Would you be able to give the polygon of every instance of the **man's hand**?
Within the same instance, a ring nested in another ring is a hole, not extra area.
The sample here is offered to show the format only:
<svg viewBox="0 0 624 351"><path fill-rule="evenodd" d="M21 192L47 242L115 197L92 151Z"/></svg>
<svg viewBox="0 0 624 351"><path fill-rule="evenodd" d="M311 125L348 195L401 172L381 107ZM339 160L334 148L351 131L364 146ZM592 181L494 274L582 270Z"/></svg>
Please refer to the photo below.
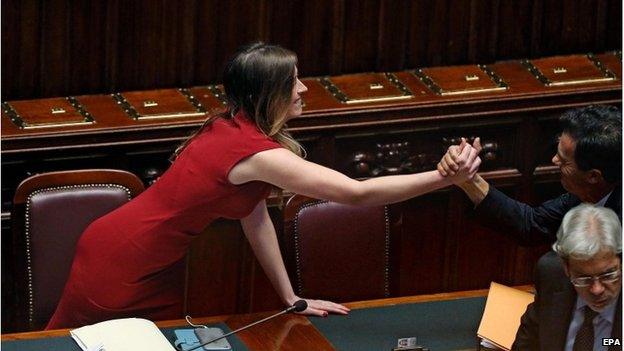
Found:
<svg viewBox="0 0 624 351"><path fill-rule="evenodd" d="M446 154L442 157L441 161L437 164L437 169L442 176L453 176L457 173L460 168L460 156L465 148L468 146L474 148L478 156L482 149L479 136L474 141L472 147L463 137L460 145L451 145L448 149ZM476 166L476 170L470 170L474 173L477 171L481 161L480 160Z"/></svg>
<svg viewBox="0 0 624 351"><path fill-rule="evenodd" d="M473 178L478 170L481 160L478 156L478 150L466 142L466 140L462 137L462 143L446 153L448 154L447 160L443 159L438 166L439 169L443 169L439 172L444 176L448 176L454 184L459 185ZM475 143L480 146L479 142ZM440 165L444 162L444 166Z"/></svg>
<svg viewBox="0 0 624 351"><path fill-rule="evenodd" d="M478 162L474 162L470 171L475 170L471 177L467 180L461 183L454 183L462 189L475 205L479 205L481 201L485 198L489 191L489 184L481 177L476 173L480 164L480 158ZM471 147L462 137L462 142L458 145L454 145L450 146L447 152L438 164L437 169L441 175L453 177L460 169L461 158L460 155L466 147ZM476 138L473 143L472 147L479 153L482 149L480 141L480 138ZM475 165L477 169L473 169Z"/></svg>

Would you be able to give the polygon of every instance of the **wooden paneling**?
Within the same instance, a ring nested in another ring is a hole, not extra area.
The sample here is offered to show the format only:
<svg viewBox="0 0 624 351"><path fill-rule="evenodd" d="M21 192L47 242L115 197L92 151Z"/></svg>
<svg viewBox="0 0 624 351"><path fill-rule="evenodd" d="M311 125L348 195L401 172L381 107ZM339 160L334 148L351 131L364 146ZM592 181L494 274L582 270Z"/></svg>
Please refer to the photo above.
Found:
<svg viewBox="0 0 624 351"><path fill-rule="evenodd" d="M379 9L379 23L377 49L377 59L376 66L377 70L390 71L404 68L406 64L406 53L405 48L408 36L409 16L413 2L407 1L382 0Z"/></svg>
<svg viewBox="0 0 624 351"><path fill-rule="evenodd" d="M16 1L2 3L2 25L3 33L1 42L2 50L2 90L6 92L2 96L2 100L11 96L43 96L40 92L39 84L41 73L39 64L41 51L41 40L39 24L40 12L39 3L34 1ZM6 35L9 31L13 35Z"/></svg>
<svg viewBox="0 0 624 351"><path fill-rule="evenodd" d="M0 259L0 263L2 268L0 284L2 284L2 288L0 298L2 301L2 310L4 310L1 315L1 322L4 330L15 330L16 316L17 312L15 308L15 262L13 252L13 246L14 242L11 234L10 222L4 217L0 223L0 229L2 234L1 239L1 243L2 247L9 247L12 249L3 249Z"/></svg>
<svg viewBox="0 0 624 351"><path fill-rule="evenodd" d="M608 23L614 20L618 15L612 14L608 17L607 11L608 9L606 1L593 1L587 0L581 1L568 0L564 1L544 1L542 5L542 13L547 14L553 14L548 21L543 22L540 34L543 40L540 40L541 44L540 50L548 54L561 53L568 53L571 48L575 47L585 51L592 50L600 50L605 43L600 39L604 37L605 21Z"/></svg>
<svg viewBox="0 0 624 351"><path fill-rule="evenodd" d="M336 59L342 56L344 9L344 1L326 0L311 1L302 0L269 2L271 19L280 22L269 27L267 42L276 43L292 50L298 54L300 63L300 70L308 76L317 76L329 74L338 74L341 70L342 63Z"/></svg>
<svg viewBox="0 0 624 351"><path fill-rule="evenodd" d="M5 0L2 5L2 101L10 100L206 84L219 82L223 64L239 45L259 40L280 44L298 53L301 75L314 76L369 71L400 70L418 67L471 63L487 63L495 60L547 56L566 53L597 52L621 49L621 2L617 0L550 1L542 0L447 0L425 1L375 0L268 1L259 0L217 1L213 0L111 1L102 2L59 0Z"/></svg>
<svg viewBox="0 0 624 351"><path fill-rule="evenodd" d="M396 229L400 230L398 235L393 235L394 240L391 253L395 258L398 270L392 273L398 276L398 291L394 294L401 295L408 295L415 291L426 293L437 291L446 291L448 274L447 263L447 247L451 244L448 240L449 234L454 222L445 220L451 218L448 206L450 191L440 193L430 194L406 201L399 206L401 226Z"/></svg>
<svg viewBox="0 0 624 351"><path fill-rule="evenodd" d="M111 1L109 5L105 2L75 2L68 10L71 21L69 28L65 34L69 41L67 49L68 57L82 58L71 61L71 66L67 67L67 90L80 92L93 91L99 91L107 84L106 67L111 67L111 63L107 63L107 59L111 54L110 45L101 45L101 40L81 40L85 38L103 38L104 44L108 39L109 34L106 28L107 14L107 8L113 5L116 1Z"/></svg>
<svg viewBox="0 0 624 351"><path fill-rule="evenodd" d="M235 221L219 221L212 224L199 238L194 241L189 254L189 262L201 262L201 264L190 264L188 273L193 279L189 280L188 287L187 304L186 308L192 315L217 314L225 314L231 311L245 311L237 303L242 297L240 287L244 267L249 260L250 251L239 224Z"/></svg>
<svg viewBox="0 0 624 351"><path fill-rule="evenodd" d="M505 284L509 284L513 281L510 276L514 273L512 269L516 255L517 243L509 236L482 224L470 216L470 212L473 205L464 199L464 201L456 201L456 205L460 207L456 208L457 228L453 232L454 236L449 240L454 243L454 249L449 256L453 261L451 265L451 274L448 290L461 290L467 287L471 289L476 286L483 287L494 281ZM511 190L511 195L517 199L517 192ZM510 190L508 187L500 190ZM527 262L528 265L535 262Z"/></svg>
<svg viewBox="0 0 624 351"><path fill-rule="evenodd" d="M68 1L52 1L48 2L40 2L41 16L41 46L38 54L41 55L40 68L40 77L39 84L42 96L51 96L58 91L67 91L69 80L64 78L69 76L70 66L73 62L70 61L70 42L71 44L70 32L73 25L73 19L80 18L80 16L74 17L70 15L70 9Z"/></svg>
<svg viewBox="0 0 624 351"><path fill-rule="evenodd" d="M500 0L493 0L491 1L472 1L470 5L470 16L473 20L470 23L468 42L468 60L471 62L486 62L497 56L497 46L498 38L501 34L501 32L512 26L507 26L503 24L499 23L499 16L501 15Z"/></svg>
<svg viewBox="0 0 624 351"><path fill-rule="evenodd" d="M607 6L606 4L607 9L606 13L602 13L602 16L597 19L600 26L605 23L604 27L599 27L600 29L596 37L604 41L600 42L606 47L609 47L619 41L621 44L622 38L622 15L622 1L608 1Z"/></svg>
<svg viewBox="0 0 624 351"><path fill-rule="evenodd" d="M343 46L344 50L342 56L342 71L346 73L374 70L377 58L377 38L380 26L378 12L381 0L345 0L345 8Z"/></svg>

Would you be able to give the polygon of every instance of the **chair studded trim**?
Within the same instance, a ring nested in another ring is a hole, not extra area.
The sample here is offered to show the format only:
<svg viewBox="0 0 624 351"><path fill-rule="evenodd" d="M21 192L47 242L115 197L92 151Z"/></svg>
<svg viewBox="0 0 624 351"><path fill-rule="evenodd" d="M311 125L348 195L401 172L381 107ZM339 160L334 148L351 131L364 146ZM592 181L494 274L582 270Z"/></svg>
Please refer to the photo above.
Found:
<svg viewBox="0 0 624 351"><path fill-rule="evenodd" d="M33 286L33 272L31 250L30 211L31 211L32 198L38 194L56 192L74 189L99 188L114 188L123 190L126 194L129 201L132 197L132 191L127 187L118 184L106 183L93 183L91 184L84 184L50 187L37 190L28 195L25 208L25 215L24 230L26 254L26 263L28 283L28 320L29 324L34 323L34 308L35 304Z"/></svg>
<svg viewBox="0 0 624 351"><path fill-rule="evenodd" d="M296 287L298 295L303 293L303 281L301 269L302 261L301 263L300 246L301 246L300 242L298 226L299 226L299 217L302 212L309 208L319 206L329 202L324 200L319 200L302 205L297 211L295 216L293 225L294 229L295 262L297 283ZM384 206L385 245L384 250L384 297L390 297L389 284L390 244L390 225L389 220L388 207Z"/></svg>
<svg viewBox="0 0 624 351"><path fill-rule="evenodd" d="M384 205L384 213L385 235L385 248L384 259L385 263L384 272L384 293L385 297L390 297L389 285L389 281L390 251L390 225L389 220L388 207Z"/></svg>

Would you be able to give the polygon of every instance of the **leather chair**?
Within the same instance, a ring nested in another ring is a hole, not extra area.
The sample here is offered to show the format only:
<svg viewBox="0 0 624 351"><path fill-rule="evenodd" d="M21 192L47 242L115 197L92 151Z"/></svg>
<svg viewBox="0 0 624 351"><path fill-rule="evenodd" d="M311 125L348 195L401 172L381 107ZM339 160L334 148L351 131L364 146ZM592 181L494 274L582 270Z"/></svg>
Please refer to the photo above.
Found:
<svg viewBox="0 0 624 351"><path fill-rule="evenodd" d="M341 302L390 297L390 222L387 206L359 207L312 199L299 195L295 195L288 200L285 207L284 231L282 242L285 260L294 289L299 296L310 298L328 299Z"/></svg>
<svg viewBox="0 0 624 351"><path fill-rule="evenodd" d="M138 177L131 173L119 170L96 169L92 170L62 171L35 175L23 181L16 190L12 217L16 278L16 323L18 329L36 330L44 327L55 310L68 277L78 239L86 227L93 221L127 202L144 190L144 185Z"/></svg>

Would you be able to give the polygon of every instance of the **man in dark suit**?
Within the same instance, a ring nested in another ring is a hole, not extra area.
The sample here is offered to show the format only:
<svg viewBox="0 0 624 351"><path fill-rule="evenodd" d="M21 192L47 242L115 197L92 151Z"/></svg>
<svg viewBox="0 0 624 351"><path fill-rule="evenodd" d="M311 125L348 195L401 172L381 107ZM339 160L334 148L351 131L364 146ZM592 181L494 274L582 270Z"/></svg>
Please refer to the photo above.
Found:
<svg viewBox="0 0 624 351"><path fill-rule="evenodd" d="M557 235L557 240L553 246L553 250L545 255L539 260L536 271L536 300L528 306L522 319L512 350L583 351L622 350L621 299L621 225L617 216L612 210L588 204L583 204L567 212Z"/></svg>
<svg viewBox="0 0 624 351"><path fill-rule="evenodd" d="M487 219L486 223L513 235L524 244L538 244L554 241L554 235L567 211L582 202L592 203L610 208L621 218L621 170L622 166L621 111L613 106L589 106L568 111L561 116L560 121L563 130L559 140L557 153L553 157L552 162L560 168L562 184L567 193L533 208L528 205L510 198L489 184L478 175L472 180L460 185L475 205L475 211L478 218ZM457 167L456 161L462 146L451 146L438 165L439 172L444 175L452 175ZM480 148L478 139L473 146Z"/></svg>

